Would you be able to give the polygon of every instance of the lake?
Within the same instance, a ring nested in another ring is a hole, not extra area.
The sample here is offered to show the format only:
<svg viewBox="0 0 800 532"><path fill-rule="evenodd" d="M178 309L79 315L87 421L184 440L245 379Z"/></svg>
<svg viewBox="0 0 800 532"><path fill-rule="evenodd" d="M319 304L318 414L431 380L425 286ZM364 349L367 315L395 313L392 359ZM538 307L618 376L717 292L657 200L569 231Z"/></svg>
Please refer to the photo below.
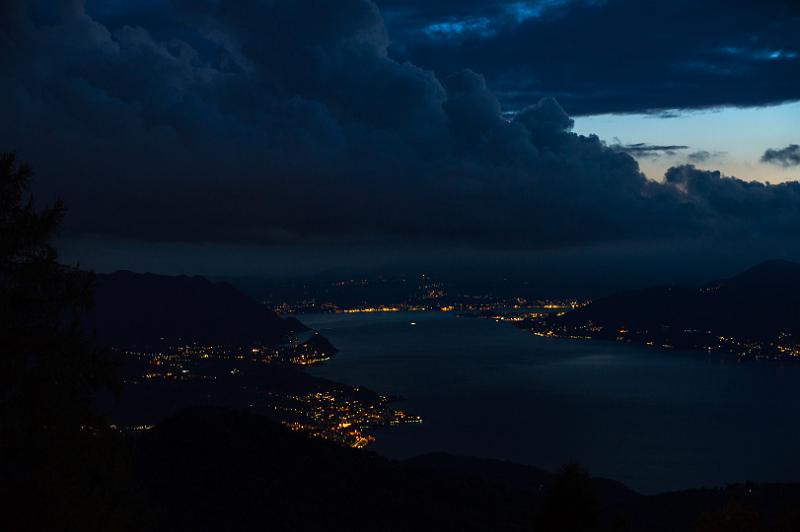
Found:
<svg viewBox="0 0 800 532"><path fill-rule="evenodd" d="M594 475L617 479L644 493L649 493L743 481L800 481L800 362L740 361L730 357L641 347L608 342L541 338L494 319L463 318L451 313L345 314L302 315L298 318L330 339L341 351L331 361L310 370L314 375L406 398L395 406L424 417L424 424L380 430L372 450L393 458L404 458L432 451L510 460L552 470L569 461L578 461Z"/></svg>

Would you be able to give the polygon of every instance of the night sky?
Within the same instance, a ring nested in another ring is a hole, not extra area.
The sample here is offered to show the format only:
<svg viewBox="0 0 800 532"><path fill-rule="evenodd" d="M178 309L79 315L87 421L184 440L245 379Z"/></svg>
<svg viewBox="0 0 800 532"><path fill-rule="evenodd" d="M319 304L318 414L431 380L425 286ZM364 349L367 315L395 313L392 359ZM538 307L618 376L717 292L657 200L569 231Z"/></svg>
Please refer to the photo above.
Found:
<svg viewBox="0 0 800 532"><path fill-rule="evenodd" d="M220 275L309 273L334 268L420 267L455 263L470 268L530 265L544 276L590 267L596 276L645 270L655 278L728 273L757 260L800 255L800 111L800 5L796 2L410 0L162 0L65 2L6 0L0 4L0 150L15 150L35 167L37 202L62 196L69 210L60 242L64 259L103 271L121 268Z"/></svg>

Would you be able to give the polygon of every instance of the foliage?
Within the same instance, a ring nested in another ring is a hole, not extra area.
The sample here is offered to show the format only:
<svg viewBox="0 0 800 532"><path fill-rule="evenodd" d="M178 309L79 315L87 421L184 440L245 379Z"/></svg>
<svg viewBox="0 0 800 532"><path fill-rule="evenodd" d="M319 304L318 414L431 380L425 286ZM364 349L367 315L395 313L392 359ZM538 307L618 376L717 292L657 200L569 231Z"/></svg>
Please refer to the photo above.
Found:
<svg viewBox="0 0 800 532"><path fill-rule="evenodd" d="M761 523L760 516L756 510L748 506L733 502L730 502L722 509L715 511L706 513L698 523L696 528L698 532L758 532L764 529Z"/></svg>
<svg viewBox="0 0 800 532"><path fill-rule="evenodd" d="M119 505L113 500L123 491L124 448L119 443L119 436L111 432L93 415L91 406L94 393L118 388L115 367L108 352L95 346L81 331L80 316L91 304L92 275L79 269L59 264L51 241L66 212L60 202L38 211L29 192L32 171L28 165L18 163L13 153L0 154L0 380L0 472L3 480L0 495L7 508L18 510L7 516L15 530L54 529L115 530L120 519Z"/></svg>
<svg viewBox="0 0 800 532"><path fill-rule="evenodd" d="M600 517L600 503L596 494L590 477L587 471L577 464L565 464L556 475L546 492L540 519L541 529L547 532L584 532L598 529Z"/></svg>

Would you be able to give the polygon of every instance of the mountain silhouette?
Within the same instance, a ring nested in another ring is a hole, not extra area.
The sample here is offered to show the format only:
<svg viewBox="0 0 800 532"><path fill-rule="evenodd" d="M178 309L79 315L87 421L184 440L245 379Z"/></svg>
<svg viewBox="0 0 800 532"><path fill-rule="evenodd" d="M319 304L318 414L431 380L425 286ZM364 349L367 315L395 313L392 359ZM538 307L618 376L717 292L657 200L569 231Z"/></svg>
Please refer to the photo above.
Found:
<svg viewBox="0 0 800 532"><path fill-rule="evenodd" d="M263 305L240 292L231 285L223 282L212 282L200 276L170 276L147 273L141 274L128 271L118 271L111 274L97 275L93 309L87 316L87 326L97 334L99 340L117 347L149 347L173 343L187 343L237 345L245 346L258 344L269 345L285 342L294 334L307 329L296 319L285 320Z"/></svg>
<svg viewBox="0 0 800 532"><path fill-rule="evenodd" d="M573 490L553 489L575 479L561 472L555 474L506 461L451 456L439 452L403 461L389 460L371 452L351 449L290 430L257 414L212 407L196 407L185 410L131 440L133 462L152 517L148 530L182 531L257 530L292 531L510 531L577 532L584 531L675 532L689 530L768 530L778 532L796 531L800 516L796 510L800 495L800 484L735 484L723 488L691 490L644 496L617 482L585 476L576 487L587 492L599 509L593 527L572 528L573 517L589 510L573 495ZM758 528L734 528L737 524L736 506L757 512ZM710 524L697 528L697 524L710 519ZM716 528L716 520L729 528Z"/></svg>
<svg viewBox="0 0 800 532"><path fill-rule="evenodd" d="M683 286L659 286L621 293L598 299L587 306L545 321L548 325L575 328L594 326L595 336L613 338L622 330L645 332L673 345L685 342L684 335L697 333L736 338L745 341L768 343L782 341L797 342L800 332L800 264L786 261L774 260L761 263L735 276L711 282L699 287Z"/></svg>

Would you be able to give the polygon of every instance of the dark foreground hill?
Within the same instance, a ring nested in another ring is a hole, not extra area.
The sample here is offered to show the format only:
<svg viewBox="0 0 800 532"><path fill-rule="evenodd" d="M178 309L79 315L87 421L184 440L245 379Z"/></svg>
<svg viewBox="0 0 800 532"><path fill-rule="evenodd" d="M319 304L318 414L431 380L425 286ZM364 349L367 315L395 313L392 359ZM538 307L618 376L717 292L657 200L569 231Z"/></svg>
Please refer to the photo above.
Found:
<svg viewBox="0 0 800 532"><path fill-rule="evenodd" d="M230 284L210 281L200 276L170 276L119 271L108 275L96 275L95 306L88 318L88 326L95 331L101 341L119 347L147 347L184 342L193 342L208 345L220 344L231 345L277 344L286 341L291 334L306 329L296 319L284 320L263 305L238 291Z"/></svg>
<svg viewBox="0 0 800 532"><path fill-rule="evenodd" d="M532 491L514 491L491 485L474 477L453 475L435 470L407 467L365 451L354 450L288 430L259 416L213 408L194 408L186 411L144 434L137 443L139 469L160 530L169 531L356 531L529 530L534 514L530 499Z"/></svg>
<svg viewBox="0 0 800 532"><path fill-rule="evenodd" d="M644 531L721 531L732 530L788 532L799 528L800 485L749 485L642 496L617 483L588 477L569 469L555 476L537 469L501 461L454 457L436 454L402 462L391 461L369 452L354 450L291 431L258 415L216 408L200 407L187 410L134 439L134 464L149 511L147 528L166 531L363 531Z"/></svg>
<svg viewBox="0 0 800 532"><path fill-rule="evenodd" d="M789 352L800 343L800 264L784 261L767 261L731 278L715 281L699 287L679 286L661 286L622 293L599 299L587 306L558 317L551 317L536 323L527 323L523 325L542 332L551 331L558 335L579 336L647 342L676 347L731 351L736 353L769 356Z"/></svg>

